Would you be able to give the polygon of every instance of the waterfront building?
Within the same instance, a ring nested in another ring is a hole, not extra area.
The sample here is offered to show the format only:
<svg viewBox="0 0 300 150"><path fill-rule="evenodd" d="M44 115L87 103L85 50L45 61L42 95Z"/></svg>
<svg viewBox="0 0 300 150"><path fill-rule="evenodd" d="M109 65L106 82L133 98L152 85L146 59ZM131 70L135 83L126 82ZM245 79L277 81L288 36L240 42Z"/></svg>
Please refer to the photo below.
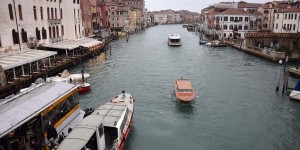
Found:
<svg viewBox="0 0 300 150"><path fill-rule="evenodd" d="M123 31L128 30L129 26L129 21L130 7L125 6L125 4L123 3L112 3L110 6L110 19L109 17L110 27L111 31Z"/></svg>
<svg viewBox="0 0 300 150"><path fill-rule="evenodd" d="M167 18L168 14L164 13L158 13L154 12L154 22L158 23L163 24L167 23L168 19L167 21L168 16Z"/></svg>
<svg viewBox="0 0 300 150"><path fill-rule="evenodd" d="M77 39L82 37L84 32L84 28L82 26L82 20L80 7L79 0L68 1L58 0L45 1L27 0L28 1L16 0L12 1L8 0L2 0L0 8L0 36L1 38L0 51L4 51L7 52L13 50L20 50L25 49L29 47L32 48L49 43L53 43L65 40L66 39L72 40Z"/></svg>
<svg viewBox="0 0 300 150"><path fill-rule="evenodd" d="M92 6L90 0L81 0L80 3L80 7L82 11L82 18L84 29L84 36L91 36L93 35L92 18L92 12L91 8Z"/></svg>
<svg viewBox="0 0 300 150"><path fill-rule="evenodd" d="M274 24L275 26L273 30L274 33L299 33L300 31L299 25L300 17L300 8L288 8L286 9L285 9L275 12L275 16Z"/></svg>
<svg viewBox="0 0 300 150"><path fill-rule="evenodd" d="M216 33L219 37L220 38L234 38L232 39L242 38L243 40L245 32L249 32L258 31L258 26L259 26L258 22L260 15L259 13L253 13L246 11L242 9L238 9L232 8L234 9L229 9L221 13L216 14L215 17Z"/></svg>

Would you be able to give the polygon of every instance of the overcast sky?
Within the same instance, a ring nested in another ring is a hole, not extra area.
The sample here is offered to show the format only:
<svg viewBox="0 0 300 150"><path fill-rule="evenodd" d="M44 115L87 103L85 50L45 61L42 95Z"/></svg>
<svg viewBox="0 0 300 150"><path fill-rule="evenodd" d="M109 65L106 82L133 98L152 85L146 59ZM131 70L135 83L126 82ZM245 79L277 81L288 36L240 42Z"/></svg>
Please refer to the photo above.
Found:
<svg viewBox="0 0 300 150"><path fill-rule="evenodd" d="M170 9L177 10L187 10L200 13L202 9L210 5L221 2L233 2L229 0L145 0L145 6L148 10L149 11L154 11ZM251 3L264 3L272 0L243 0L243 1ZM239 0L235 2L242 1L240 0Z"/></svg>

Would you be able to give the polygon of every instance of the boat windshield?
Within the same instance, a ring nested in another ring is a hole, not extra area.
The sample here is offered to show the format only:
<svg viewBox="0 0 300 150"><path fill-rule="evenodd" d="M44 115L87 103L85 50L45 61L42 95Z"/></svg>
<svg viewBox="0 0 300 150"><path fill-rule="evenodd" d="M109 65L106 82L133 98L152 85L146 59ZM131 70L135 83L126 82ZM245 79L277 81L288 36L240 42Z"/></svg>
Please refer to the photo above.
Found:
<svg viewBox="0 0 300 150"><path fill-rule="evenodd" d="M193 92L193 90L191 89L178 89L178 92Z"/></svg>
<svg viewBox="0 0 300 150"><path fill-rule="evenodd" d="M180 42L180 39L170 39L171 42Z"/></svg>

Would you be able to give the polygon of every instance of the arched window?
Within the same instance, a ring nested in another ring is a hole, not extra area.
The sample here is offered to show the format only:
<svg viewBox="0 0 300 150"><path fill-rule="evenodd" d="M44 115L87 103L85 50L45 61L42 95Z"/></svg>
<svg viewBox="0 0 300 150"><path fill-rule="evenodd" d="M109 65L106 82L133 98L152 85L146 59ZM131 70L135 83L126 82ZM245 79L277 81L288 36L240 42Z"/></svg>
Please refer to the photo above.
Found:
<svg viewBox="0 0 300 150"><path fill-rule="evenodd" d="M53 8L51 8L51 18L52 20L54 16L53 15Z"/></svg>
<svg viewBox="0 0 300 150"><path fill-rule="evenodd" d="M62 24L61 29L61 34L63 37L64 33L64 26Z"/></svg>
<svg viewBox="0 0 300 150"><path fill-rule="evenodd" d="M77 0L77 4L79 4L79 0Z"/></svg>
<svg viewBox="0 0 300 150"><path fill-rule="evenodd" d="M55 7L55 19L57 19L57 9Z"/></svg>
<svg viewBox="0 0 300 150"><path fill-rule="evenodd" d="M59 36L59 29L57 25L56 27L56 32L58 38Z"/></svg>
<svg viewBox="0 0 300 150"><path fill-rule="evenodd" d="M36 38L37 40L41 40L40 31L41 30L38 30L37 26L36 28Z"/></svg>
<svg viewBox="0 0 300 150"><path fill-rule="evenodd" d="M14 28L12 31L13 42L14 44L18 44L19 42L19 38L18 34L15 30Z"/></svg>
<svg viewBox="0 0 300 150"><path fill-rule="evenodd" d="M22 40L23 43L28 42L27 36L27 32L22 28L21 30L21 34Z"/></svg>
<svg viewBox="0 0 300 150"><path fill-rule="evenodd" d="M19 17L20 20L23 20L22 13L22 9L21 5L18 5Z"/></svg>
<svg viewBox="0 0 300 150"><path fill-rule="evenodd" d="M41 20L43 20L43 8L41 6L40 8Z"/></svg>
<svg viewBox="0 0 300 150"><path fill-rule="evenodd" d="M57 37L56 36L55 29L54 25L52 28L53 32L53 38Z"/></svg>
<svg viewBox="0 0 300 150"><path fill-rule="evenodd" d="M8 6L10 18L12 21L14 19L13 14L12 5L10 3Z"/></svg>
<svg viewBox="0 0 300 150"><path fill-rule="evenodd" d="M63 11L61 7L60 12L60 19L63 19Z"/></svg>
<svg viewBox="0 0 300 150"><path fill-rule="evenodd" d="M51 27L49 25L49 37L52 38L52 36Z"/></svg>
<svg viewBox="0 0 300 150"><path fill-rule="evenodd" d="M49 20L50 18L50 16L49 7L47 7L47 14Z"/></svg>
<svg viewBox="0 0 300 150"><path fill-rule="evenodd" d="M42 31L42 37L43 39L47 39L47 34L45 28L43 26Z"/></svg>
<svg viewBox="0 0 300 150"><path fill-rule="evenodd" d="M37 20L37 19L36 6L33 6L34 19Z"/></svg>

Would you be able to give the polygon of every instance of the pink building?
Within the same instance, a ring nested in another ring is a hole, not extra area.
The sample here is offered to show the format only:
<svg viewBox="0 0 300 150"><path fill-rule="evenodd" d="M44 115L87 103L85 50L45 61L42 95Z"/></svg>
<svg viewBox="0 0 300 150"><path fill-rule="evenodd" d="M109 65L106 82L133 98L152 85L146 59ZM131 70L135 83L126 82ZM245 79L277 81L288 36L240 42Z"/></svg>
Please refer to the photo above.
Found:
<svg viewBox="0 0 300 150"><path fill-rule="evenodd" d="M82 11L82 18L84 29L84 36L92 36L93 34L92 21L91 4L89 0L81 0L80 3L80 7Z"/></svg>

